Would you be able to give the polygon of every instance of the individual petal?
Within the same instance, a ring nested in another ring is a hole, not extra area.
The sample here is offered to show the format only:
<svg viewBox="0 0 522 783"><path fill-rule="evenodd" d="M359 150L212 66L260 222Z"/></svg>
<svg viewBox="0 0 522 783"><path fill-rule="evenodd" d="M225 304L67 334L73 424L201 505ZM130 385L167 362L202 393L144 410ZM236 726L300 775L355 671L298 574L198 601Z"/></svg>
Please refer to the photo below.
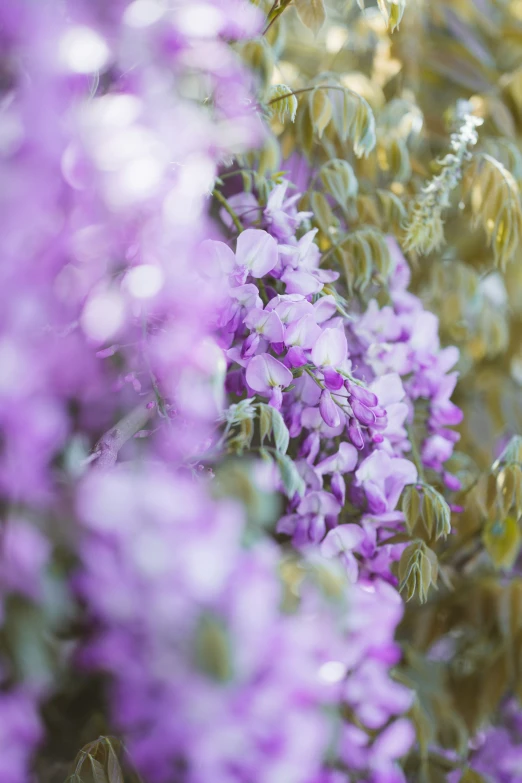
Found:
<svg viewBox="0 0 522 783"><path fill-rule="evenodd" d="M314 307L315 319L318 324L324 323L334 316L337 311L337 306L334 298L331 294L326 296L322 296L317 300L313 306Z"/></svg>
<svg viewBox="0 0 522 783"><path fill-rule="evenodd" d="M353 471L357 463L358 457L358 453L355 447L351 444L344 442L340 444L338 452L322 460L317 466L317 471L321 474L327 474L336 472L345 473Z"/></svg>
<svg viewBox="0 0 522 783"><path fill-rule="evenodd" d="M386 758L391 759L398 759L406 754L412 746L415 740L415 732L410 721L404 718L396 720L388 726L378 735L373 744L372 749L374 757L381 761Z"/></svg>
<svg viewBox="0 0 522 783"><path fill-rule="evenodd" d="M278 387L285 388L291 384L293 377L291 372L284 364L268 354L262 354L252 358L249 363L246 370L246 380L251 389L260 393L268 393L271 388Z"/></svg>
<svg viewBox="0 0 522 783"><path fill-rule="evenodd" d="M449 441L437 434L434 434L425 440L422 446L421 453L422 461L424 465L437 471L441 470L443 463L450 458L453 452L453 443Z"/></svg>
<svg viewBox="0 0 522 783"><path fill-rule="evenodd" d="M254 330L265 337L269 342L276 343L283 342L284 335L283 326L277 313L272 311L253 309L247 315L244 320L245 325L250 329Z"/></svg>
<svg viewBox="0 0 522 783"><path fill-rule="evenodd" d="M330 484L332 492L334 496L342 506L344 506L346 495L346 486L345 481L343 477L340 472L336 472L332 475Z"/></svg>
<svg viewBox="0 0 522 783"><path fill-rule="evenodd" d="M459 491L462 487L462 483L457 477L450 473L444 470L443 475L443 479L446 487L451 491Z"/></svg>
<svg viewBox="0 0 522 783"><path fill-rule="evenodd" d="M345 385L347 390L352 397L369 408L372 408L378 405L380 401L378 399L375 393L363 386L346 380Z"/></svg>
<svg viewBox="0 0 522 783"><path fill-rule="evenodd" d="M364 446L364 438L362 432L358 423L356 419L352 418L349 422L348 427L348 434L352 443L357 448L355 449L361 450Z"/></svg>
<svg viewBox="0 0 522 783"><path fill-rule="evenodd" d="M374 514L383 514L389 510L389 504L383 487L376 482L368 481L364 483L364 488L368 503L368 510Z"/></svg>
<svg viewBox="0 0 522 783"><path fill-rule="evenodd" d="M459 349L455 346L448 346L440 351L437 358L437 368L441 373L445 373L453 367L458 362L460 354Z"/></svg>
<svg viewBox="0 0 522 783"><path fill-rule="evenodd" d="M347 343L345 333L343 329L335 328L326 328L317 340L312 350L312 359L315 365L319 367L338 367L347 358Z"/></svg>
<svg viewBox="0 0 522 783"><path fill-rule="evenodd" d="M282 392L281 387L277 386L272 389L269 401L269 405L274 408L278 411L280 411L282 406Z"/></svg>
<svg viewBox="0 0 522 783"><path fill-rule="evenodd" d="M323 373L325 385L332 391L338 391L343 386L344 380L342 375L332 368L324 368Z"/></svg>
<svg viewBox="0 0 522 783"><path fill-rule="evenodd" d="M355 417L363 426L371 426L375 424L376 420L376 416L372 409L367 407L358 400L351 398L350 403Z"/></svg>
<svg viewBox="0 0 522 783"><path fill-rule="evenodd" d="M340 525L329 531L321 545L321 554L327 558L332 558L346 551L354 551L364 540L366 535L363 529L357 524L346 524Z"/></svg>
<svg viewBox="0 0 522 783"><path fill-rule="evenodd" d="M287 293L292 294L300 294L304 296L309 296L320 292L323 288L323 284L317 280L315 276L307 272L298 270L294 270L287 266L281 278L282 282L285 283Z"/></svg>
<svg viewBox="0 0 522 783"><path fill-rule="evenodd" d="M236 251L236 262L239 266L247 268L253 277L258 278L262 277L269 273L276 265L278 261L277 243L273 237L264 230L256 229L247 229L240 234L237 240Z"/></svg>
<svg viewBox="0 0 522 783"><path fill-rule="evenodd" d="M198 260L202 273L209 278L219 278L232 272L236 264L236 260L233 251L224 242L212 240L204 240L198 247Z"/></svg>
<svg viewBox="0 0 522 783"><path fill-rule="evenodd" d="M321 283L325 284L334 282L340 277L340 273L332 270L321 269L317 269L314 273L317 278Z"/></svg>
<svg viewBox="0 0 522 783"><path fill-rule="evenodd" d="M249 310L254 308L258 309L262 309L262 301L259 295L259 291L256 285L251 283L235 287L230 290L230 296L238 302L242 306Z"/></svg>
<svg viewBox="0 0 522 783"><path fill-rule="evenodd" d="M316 514L324 516L334 516L338 515L341 509L340 505L333 495L323 490L310 492L301 500L297 510L299 514Z"/></svg>
<svg viewBox="0 0 522 783"><path fill-rule="evenodd" d="M310 313L289 324L286 329L284 339L285 344L289 347L292 346L298 346L304 350L311 349L320 335L321 331L314 318Z"/></svg>
<svg viewBox="0 0 522 783"><path fill-rule="evenodd" d="M247 359L254 356L259 346L260 340L260 336L256 333L251 333L246 339L243 343L241 347L241 355L240 353L242 359ZM230 355L230 352L227 353Z"/></svg>
<svg viewBox="0 0 522 783"><path fill-rule="evenodd" d="M283 324L288 324L308 314L313 314L313 305L301 294L295 293L293 294L278 295L271 299L266 306L266 310L275 310L279 316Z"/></svg>
<svg viewBox="0 0 522 783"><path fill-rule="evenodd" d="M288 351L286 355L286 360L290 367L295 368L305 365L308 361L303 349L298 347L291 347Z"/></svg>

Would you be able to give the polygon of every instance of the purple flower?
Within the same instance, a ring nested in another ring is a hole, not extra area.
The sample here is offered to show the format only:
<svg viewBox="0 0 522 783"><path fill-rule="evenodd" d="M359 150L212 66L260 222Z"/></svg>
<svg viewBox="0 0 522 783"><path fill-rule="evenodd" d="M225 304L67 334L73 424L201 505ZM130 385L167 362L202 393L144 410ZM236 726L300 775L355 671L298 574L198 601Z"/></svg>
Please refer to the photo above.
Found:
<svg viewBox="0 0 522 783"><path fill-rule="evenodd" d="M259 278L264 276L270 272L277 264L277 245L274 239L265 231L254 229L247 229L240 234L237 240L236 253L236 263L238 270L236 274L239 278L244 274L250 274L255 278Z"/></svg>
<svg viewBox="0 0 522 783"><path fill-rule="evenodd" d="M335 328L325 328L315 343L312 350L312 360L317 367L324 367L339 368L347 358L347 343L345 333L343 329Z"/></svg>
<svg viewBox="0 0 522 783"><path fill-rule="evenodd" d="M356 472L356 478L357 486L361 486L365 492L370 513L381 514L394 510L404 487L408 484L414 483L417 479L417 471L413 463L408 460L390 457L385 451L375 451L364 460Z"/></svg>
<svg viewBox="0 0 522 783"><path fill-rule="evenodd" d="M252 358L249 362L246 371L246 380L249 386L255 391L262 394L270 395L271 402L278 410L281 406L282 398L282 390L291 384L293 378L292 374L285 365L268 354L262 354Z"/></svg>
<svg viewBox="0 0 522 783"><path fill-rule="evenodd" d="M325 388L321 393L319 407L322 418L327 425L331 427L336 427L340 424L341 418L341 413L339 408L334 401L330 392Z"/></svg>
<svg viewBox="0 0 522 783"><path fill-rule="evenodd" d="M352 552L357 549L365 537L364 531L360 526L353 524L345 524L339 526L328 532L321 545L321 554L328 558L339 557L346 570L349 581L353 583L357 582L358 572L358 564Z"/></svg>

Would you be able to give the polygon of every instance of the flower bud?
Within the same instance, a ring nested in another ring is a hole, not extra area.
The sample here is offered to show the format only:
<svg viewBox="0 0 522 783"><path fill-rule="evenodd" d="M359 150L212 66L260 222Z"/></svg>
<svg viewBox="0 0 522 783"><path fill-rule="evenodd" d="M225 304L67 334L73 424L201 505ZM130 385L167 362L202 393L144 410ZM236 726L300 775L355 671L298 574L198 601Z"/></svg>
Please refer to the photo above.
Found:
<svg viewBox="0 0 522 783"><path fill-rule="evenodd" d="M375 424L376 419L374 414L372 410L368 408L362 403L357 400L352 398L350 402L355 418L362 424L365 426L371 426Z"/></svg>
<svg viewBox="0 0 522 783"><path fill-rule="evenodd" d="M366 407L373 408L378 405L378 399L376 395L368 389L364 387L346 380L345 385L347 390L353 399L354 398L365 405Z"/></svg>
<svg viewBox="0 0 522 783"><path fill-rule="evenodd" d="M335 403L329 391L325 389L321 393L319 407L322 418L327 425L331 427L337 427L340 423L340 412L338 407Z"/></svg>
<svg viewBox="0 0 522 783"><path fill-rule="evenodd" d="M351 419L348 428L348 434L352 443L357 449L361 450L364 446L364 439L359 425L356 419Z"/></svg>
<svg viewBox="0 0 522 783"><path fill-rule="evenodd" d="M337 372L332 368L325 368L323 372L325 385L332 391L338 391L343 385L343 377Z"/></svg>

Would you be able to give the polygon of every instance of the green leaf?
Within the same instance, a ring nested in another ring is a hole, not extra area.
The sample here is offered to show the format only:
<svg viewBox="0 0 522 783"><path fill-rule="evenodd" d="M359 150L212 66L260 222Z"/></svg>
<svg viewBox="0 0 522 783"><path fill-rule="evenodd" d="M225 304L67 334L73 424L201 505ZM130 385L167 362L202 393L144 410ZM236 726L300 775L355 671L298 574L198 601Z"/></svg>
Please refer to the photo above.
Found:
<svg viewBox="0 0 522 783"><path fill-rule="evenodd" d="M271 85L267 102L270 108L277 117L282 124L288 116L294 123L298 106L298 102L297 98L289 87L284 84Z"/></svg>
<svg viewBox="0 0 522 783"><path fill-rule="evenodd" d="M508 569L512 567L519 553L521 545L522 539L518 522L513 516L509 516L502 520L489 520L484 528L483 541L486 549L494 565L498 569Z"/></svg>
<svg viewBox="0 0 522 783"><path fill-rule="evenodd" d="M314 214L314 220L317 225L325 236L330 237L331 229L338 227L339 223L338 219L334 214L326 198L322 192L318 191L313 191L310 198L311 207Z"/></svg>
<svg viewBox="0 0 522 783"><path fill-rule="evenodd" d="M116 754L110 742L107 740L108 752L108 758L107 767L109 783L124 783L124 780L120 764Z"/></svg>
<svg viewBox="0 0 522 783"><path fill-rule="evenodd" d="M436 540L442 537L447 537L451 531L451 511L444 497L436 490L432 486L424 488L423 508L422 513L424 517L424 507L426 507L426 518L432 514L435 527L435 536Z"/></svg>
<svg viewBox="0 0 522 783"><path fill-rule="evenodd" d="M352 167L347 161L340 159L331 159L320 168L320 177L326 191L342 206L346 208L349 200L357 197L358 188L358 184L356 176Z"/></svg>
<svg viewBox="0 0 522 783"><path fill-rule="evenodd" d="M294 4L299 17L305 26L307 27L316 35L324 24L326 18L326 14L324 4L324 0L294 0Z"/></svg>
<svg viewBox="0 0 522 783"><path fill-rule="evenodd" d="M438 575L438 561L436 555L423 541L417 540L405 549L399 562L399 569L400 591L406 589L408 602L416 595L422 603L426 602L431 585L436 587Z"/></svg>
<svg viewBox="0 0 522 783"><path fill-rule="evenodd" d="M398 27L403 16L406 4L406 0L377 0L379 8L385 20L387 26L390 30L392 32Z"/></svg>
<svg viewBox="0 0 522 783"><path fill-rule="evenodd" d="M291 500L296 493L302 497L305 490L305 482L299 474L293 461L287 455L277 452L274 455L280 471L281 479L287 495Z"/></svg>
<svg viewBox="0 0 522 783"><path fill-rule="evenodd" d="M89 759L91 767L94 780L94 783L108 783L106 774L103 768L102 764L89 754Z"/></svg>
<svg viewBox="0 0 522 783"><path fill-rule="evenodd" d="M509 463L515 463L522 464L522 437L517 435L512 437L500 456L493 466L495 470L500 464Z"/></svg>
<svg viewBox="0 0 522 783"><path fill-rule="evenodd" d="M264 37L245 42L240 49L243 59L249 68L255 72L259 77L261 82L262 88L266 89L270 83L274 65L274 56L272 48Z"/></svg>
<svg viewBox="0 0 522 783"><path fill-rule="evenodd" d="M290 436L286 425L280 412L273 408L271 408L272 414L272 424L274 437L276 448L281 454L286 454L288 448Z"/></svg>
<svg viewBox="0 0 522 783"><path fill-rule="evenodd" d="M241 423L241 441L244 448L249 449L251 445L252 440L254 433L254 424L252 419L244 419Z"/></svg>
<svg viewBox="0 0 522 783"><path fill-rule="evenodd" d="M353 144L354 152L357 157L366 157L376 145L376 135L375 118L371 108L367 101L361 96L348 89L344 89L341 93L338 89L333 96L333 120L339 135L343 141L350 138Z"/></svg>
<svg viewBox="0 0 522 783"><path fill-rule="evenodd" d="M272 418L271 413L272 407L264 403L260 403L259 406L260 428L260 437L261 445L263 445L265 438L270 436L272 429Z"/></svg>
<svg viewBox="0 0 522 783"><path fill-rule="evenodd" d="M327 89L318 87L310 94L310 109L312 125L319 138L321 138L332 117L332 104L329 97Z"/></svg>
<svg viewBox="0 0 522 783"><path fill-rule="evenodd" d="M277 451L285 454L288 448L290 436L283 418L279 411L265 403L259 403L258 407L260 416L260 432L261 446L267 436L273 435L274 440Z"/></svg>
<svg viewBox="0 0 522 783"><path fill-rule="evenodd" d="M419 516L420 508L420 503L419 492L414 485L409 485L404 490L402 502L402 510L404 514L407 529L411 533L413 530Z"/></svg>

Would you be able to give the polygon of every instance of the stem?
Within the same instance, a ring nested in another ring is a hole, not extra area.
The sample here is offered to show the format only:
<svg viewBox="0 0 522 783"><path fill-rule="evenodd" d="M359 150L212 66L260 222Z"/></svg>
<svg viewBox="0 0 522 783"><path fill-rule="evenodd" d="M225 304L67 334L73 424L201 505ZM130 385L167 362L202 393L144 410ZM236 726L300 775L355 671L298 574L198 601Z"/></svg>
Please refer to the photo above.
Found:
<svg viewBox="0 0 522 783"><path fill-rule="evenodd" d="M284 11L290 4L292 0L283 0L284 5L277 10L278 0L274 0L274 2L270 11L268 14L269 22L262 34L265 35L269 30L274 23ZM270 19L271 15L273 17Z"/></svg>
<svg viewBox="0 0 522 783"><path fill-rule="evenodd" d="M238 215L230 205L228 201L221 192L216 189L215 188L212 192L213 197L222 205L231 218L238 232L241 233L244 229Z"/></svg>
<svg viewBox="0 0 522 783"><path fill-rule="evenodd" d="M304 93L313 91L319 89L330 89L337 90L343 92L348 92L353 94L353 91L348 88L337 85L315 85L317 86L312 86L295 90L276 97L270 100L267 105L270 105L274 103L287 98L290 96L295 96Z"/></svg>
<svg viewBox="0 0 522 783"><path fill-rule="evenodd" d="M311 370L309 367L305 366L304 365L304 369L307 373L323 391L325 388L324 384L319 380Z"/></svg>
<svg viewBox="0 0 522 783"><path fill-rule="evenodd" d="M153 400L148 398L125 416L113 427L102 436L96 445L93 456L96 460L96 466L102 468L112 467L116 462L119 451L147 422L155 414L155 406L149 407L149 405Z"/></svg>
<svg viewBox="0 0 522 783"><path fill-rule="evenodd" d="M421 482L426 484L424 471L421 458L414 435L412 427L407 424L406 428L409 440L411 444L413 460L417 468L418 472Z"/></svg>

